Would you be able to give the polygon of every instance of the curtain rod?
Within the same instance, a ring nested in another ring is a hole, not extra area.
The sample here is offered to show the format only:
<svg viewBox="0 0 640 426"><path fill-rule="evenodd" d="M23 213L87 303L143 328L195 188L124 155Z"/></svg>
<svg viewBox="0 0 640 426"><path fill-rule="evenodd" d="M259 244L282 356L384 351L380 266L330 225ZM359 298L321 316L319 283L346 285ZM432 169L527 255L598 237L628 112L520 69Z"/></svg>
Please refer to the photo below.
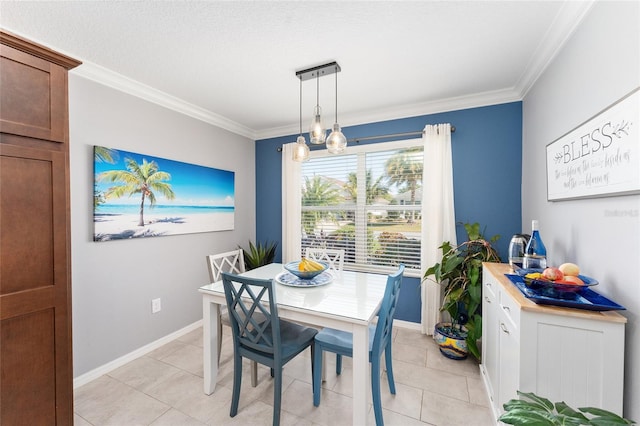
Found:
<svg viewBox="0 0 640 426"><path fill-rule="evenodd" d="M361 141L382 139L391 138L403 137L412 136L422 135L425 131L416 131L412 132L408 132L391 134L364 137L356 138L352 138L347 140L348 143L353 142L358 143ZM451 131L453 134L456 130L454 126L451 126ZM282 147L276 148L277 152L282 152Z"/></svg>

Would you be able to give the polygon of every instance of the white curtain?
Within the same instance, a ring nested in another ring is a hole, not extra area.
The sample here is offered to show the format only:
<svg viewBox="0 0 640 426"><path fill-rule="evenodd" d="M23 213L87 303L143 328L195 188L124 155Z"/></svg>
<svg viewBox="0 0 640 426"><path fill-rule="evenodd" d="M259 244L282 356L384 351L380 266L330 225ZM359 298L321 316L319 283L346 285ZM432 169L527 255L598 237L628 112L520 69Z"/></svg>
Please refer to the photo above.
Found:
<svg viewBox="0 0 640 426"><path fill-rule="evenodd" d="M452 161L451 138L451 125L447 124L429 125L425 127L423 136L424 150L423 190L422 211L422 247L421 251L422 277L429 267L441 260L442 253L439 247L444 241L449 241L452 245L456 244ZM421 324L423 333L432 335L435 324L440 320L441 292L441 286L430 280L425 280L421 288L422 312Z"/></svg>
<svg viewBox="0 0 640 426"><path fill-rule="evenodd" d="M283 144L282 159L282 249L283 263L285 263L299 259L301 251L301 231L300 227L301 219L301 163L293 160L293 153L296 143Z"/></svg>

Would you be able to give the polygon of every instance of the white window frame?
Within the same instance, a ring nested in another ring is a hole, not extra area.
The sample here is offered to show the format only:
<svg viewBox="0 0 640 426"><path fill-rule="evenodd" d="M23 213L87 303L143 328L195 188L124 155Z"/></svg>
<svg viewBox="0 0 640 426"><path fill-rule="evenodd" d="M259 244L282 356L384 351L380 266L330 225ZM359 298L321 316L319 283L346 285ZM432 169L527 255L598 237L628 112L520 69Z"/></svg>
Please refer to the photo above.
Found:
<svg viewBox="0 0 640 426"><path fill-rule="evenodd" d="M396 150L425 146L421 138L413 138L404 140L348 146L342 154L331 154L325 149L311 151L309 158L311 160L315 159L354 155L361 157L374 152ZM360 202L366 198L366 185L359 185L358 189L355 218L356 240L366 241L367 216L366 212L367 208L366 202ZM356 264L349 263L345 263L344 268L348 270L385 273L389 273L395 271L393 267L372 265L366 264L366 247L361 244L356 244ZM357 181L362 182L366 181L366 164L358 158ZM403 206L392 207L386 206L386 210L414 210L421 213L422 205L410 206L403 205ZM405 269L405 276L422 278L420 269ZM302 205L299 206L302 212Z"/></svg>

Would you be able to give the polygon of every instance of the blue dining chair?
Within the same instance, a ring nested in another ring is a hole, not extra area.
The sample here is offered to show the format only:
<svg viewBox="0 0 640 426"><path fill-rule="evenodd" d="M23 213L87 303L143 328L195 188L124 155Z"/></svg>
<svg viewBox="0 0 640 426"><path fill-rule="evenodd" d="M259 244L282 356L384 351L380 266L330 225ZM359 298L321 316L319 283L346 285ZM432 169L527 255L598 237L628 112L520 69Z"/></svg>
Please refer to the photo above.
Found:
<svg viewBox="0 0 640 426"><path fill-rule="evenodd" d="M278 316L278 311L274 296L273 281L240 276L224 272L222 276L225 295L233 337L234 353L234 370L233 389L230 416L234 417L237 413L240 393L242 374L242 359L246 358L269 367L274 378L274 397L273 426L279 425L280 417L282 382L282 373L284 365L308 347L311 346L312 374L313 380L314 338L317 333L316 329L281 320Z"/></svg>
<svg viewBox="0 0 640 426"><path fill-rule="evenodd" d="M371 365L371 378L373 402L376 425L380 426L384 425L382 412L380 389L380 361L383 350L385 354L387 376L391 394L396 393L392 367L392 333L393 319L397 304L405 265L400 265L398 271L388 276L385 291L379 312L377 324L369 326L369 361ZM337 353L336 366L336 373L341 375L342 365L342 356L353 357L353 338L352 333L324 327L315 337L315 351L313 357L313 398L314 406L320 406L322 367L322 357L324 351Z"/></svg>

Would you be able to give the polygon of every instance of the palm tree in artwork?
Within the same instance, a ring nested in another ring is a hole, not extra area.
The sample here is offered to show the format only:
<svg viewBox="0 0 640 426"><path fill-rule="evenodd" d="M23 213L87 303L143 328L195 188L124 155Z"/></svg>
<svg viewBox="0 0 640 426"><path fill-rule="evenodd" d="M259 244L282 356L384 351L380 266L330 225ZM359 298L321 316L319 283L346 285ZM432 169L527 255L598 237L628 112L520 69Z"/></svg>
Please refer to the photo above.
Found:
<svg viewBox="0 0 640 426"><path fill-rule="evenodd" d="M94 146L94 162L104 162L112 164L114 163L118 157L118 151L114 149L100 146ZM94 209L101 205L105 202L105 197L103 192L98 190L96 181L94 183Z"/></svg>
<svg viewBox="0 0 640 426"><path fill-rule="evenodd" d="M95 161L101 162L105 162L113 164L118 156L118 151L114 149L100 146L94 146L94 155Z"/></svg>
<svg viewBox="0 0 640 426"><path fill-rule="evenodd" d="M170 200L176 198L170 184L166 182L171 180L171 174L159 170L158 164L154 161L148 162L145 158L140 165L134 160L129 158L125 158L126 170L114 170L102 172L98 175L97 180L103 182L111 182L119 184L109 188L105 194L106 198L119 198L125 195L141 194L140 215L138 226L144 226L144 207L145 201L148 197L151 208L156 204L156 193L161 194Z"/></svg>

